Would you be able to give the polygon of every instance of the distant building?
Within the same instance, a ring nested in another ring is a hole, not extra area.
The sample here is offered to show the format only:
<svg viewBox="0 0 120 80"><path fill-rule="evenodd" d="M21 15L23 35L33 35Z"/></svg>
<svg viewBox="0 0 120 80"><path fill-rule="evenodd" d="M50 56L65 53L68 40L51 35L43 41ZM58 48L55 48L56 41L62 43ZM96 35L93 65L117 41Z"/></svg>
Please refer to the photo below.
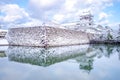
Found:
<svg viewBox="0 0 120 80"><path fill-rule="evenodd" d="M7 30L4 30L0 29L0 38L4 38L7 32Z"/></svg>
<svg viewBox="0 0 120 80"><path fill-rule="evenodd" d="M93 16L90 12L84 12L80 17L80 22L77 24L84 27L87 26L93 26L94 25Z"/></svg>
<svg viewBox="0 0 120 80"><path fill-rule="evenodd" d="M79 16L79 21L77 22L75 22L63 24L63 26L73 26L86 27L93 26L94 25L93 16L90 12L84 12L83 14Z"/></svg>
<svg viewBox="0 0 120 80"><path fill-rule="evenodd" d="M64 28L72 30L81 31L88 33L99 34L101 34L102 30L101 31L102 27L101 29L102 26L99 27L101 28L97 27L98 26L94 24L93 16L94 17L90 12L84 12L83 14L79 16L79 21L75 22L62 24L63 27L64 25Z"/></svg>

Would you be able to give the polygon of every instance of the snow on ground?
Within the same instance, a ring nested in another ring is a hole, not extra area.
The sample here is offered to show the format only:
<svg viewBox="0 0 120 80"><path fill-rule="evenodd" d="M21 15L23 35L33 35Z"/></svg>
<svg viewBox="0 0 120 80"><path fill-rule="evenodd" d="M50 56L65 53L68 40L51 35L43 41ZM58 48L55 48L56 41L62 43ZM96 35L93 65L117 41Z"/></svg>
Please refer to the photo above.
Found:
<svg viewBox="0 0 120 80"><path fill-rule="evenodd" d="M8 30L4 30L0 29L0 32L8 32Z"/></svg>
<svg viewBox="0 0 120 80"><path fill-rule="evenodd" d="M5 39L1 39L0 37L0 46L4 45L8 45L8 41Z"/></svg>

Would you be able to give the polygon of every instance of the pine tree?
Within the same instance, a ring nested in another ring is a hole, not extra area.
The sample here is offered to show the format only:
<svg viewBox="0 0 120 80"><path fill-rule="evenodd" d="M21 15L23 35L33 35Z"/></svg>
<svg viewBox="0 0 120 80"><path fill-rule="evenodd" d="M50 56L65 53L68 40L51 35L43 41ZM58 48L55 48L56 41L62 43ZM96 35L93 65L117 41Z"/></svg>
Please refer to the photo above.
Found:
<svg viewBox="0 0 120 80"><path fill-rule="evenodd" d="M113 37L110 32L111 31L108 31L107 38L107 40L112 40L113 38Z"/></svg>

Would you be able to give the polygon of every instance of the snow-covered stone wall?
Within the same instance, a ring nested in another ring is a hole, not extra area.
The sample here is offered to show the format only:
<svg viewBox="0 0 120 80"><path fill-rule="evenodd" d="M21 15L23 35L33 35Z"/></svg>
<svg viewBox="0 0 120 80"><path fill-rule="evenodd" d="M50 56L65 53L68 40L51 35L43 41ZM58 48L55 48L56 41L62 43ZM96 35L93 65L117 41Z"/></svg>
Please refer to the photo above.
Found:
<svg viewBox="0 0 120 80"><path fill-rule="evenodd" d="M20 28L10 28L8 31L7 36L6 34L6 38L8 41L9 45L15 45L30 46L44 46L45 42L44 43L45 33L45 28L43 27L28 27L24 28L26 27L22 27Z"/></svg>
<svg viewBox="0 0 120 80"><path fill-rule="evenodd" d="M67 45L80 44L89 43L90 42L89 37L89 36L91 36L86 33L79 31L69 30L57 28L47 27L46 29L46 33L48 46L54 46Z"/></svg>
<svg viewBox="0 0 120 80"><path fill-rule="evenodd" d="M8 41L9 45L15 45L30 46L59 46L66 45L81 44L89 43L90 41L90 39L92 35L90 33L89 35L86 33L79 31L68 30L64 29L56 28L46 26L42 27L44 26L38 26L36 27L29 27L23 28L25 27L21 28L10 28L6 36L6 37Z"/></svg>

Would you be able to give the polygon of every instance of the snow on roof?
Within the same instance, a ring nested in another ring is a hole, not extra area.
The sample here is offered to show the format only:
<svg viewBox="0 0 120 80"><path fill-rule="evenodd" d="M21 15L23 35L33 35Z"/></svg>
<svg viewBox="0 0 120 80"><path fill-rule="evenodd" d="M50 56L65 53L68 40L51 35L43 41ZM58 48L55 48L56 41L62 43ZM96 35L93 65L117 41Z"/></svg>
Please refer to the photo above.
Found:
<svg viewBox="0 0 120 80"><path fill-rule="evenodd" d="M76 22L70 22L72 23L67 23L61 25L63 26L67 26L76 25Z"/></svg>
<svg viewBox="0 0 120 80"><path fill-rule="evenodd" d="M0 29L0 32L7 32L9 30L6 30Z"/></svg>

